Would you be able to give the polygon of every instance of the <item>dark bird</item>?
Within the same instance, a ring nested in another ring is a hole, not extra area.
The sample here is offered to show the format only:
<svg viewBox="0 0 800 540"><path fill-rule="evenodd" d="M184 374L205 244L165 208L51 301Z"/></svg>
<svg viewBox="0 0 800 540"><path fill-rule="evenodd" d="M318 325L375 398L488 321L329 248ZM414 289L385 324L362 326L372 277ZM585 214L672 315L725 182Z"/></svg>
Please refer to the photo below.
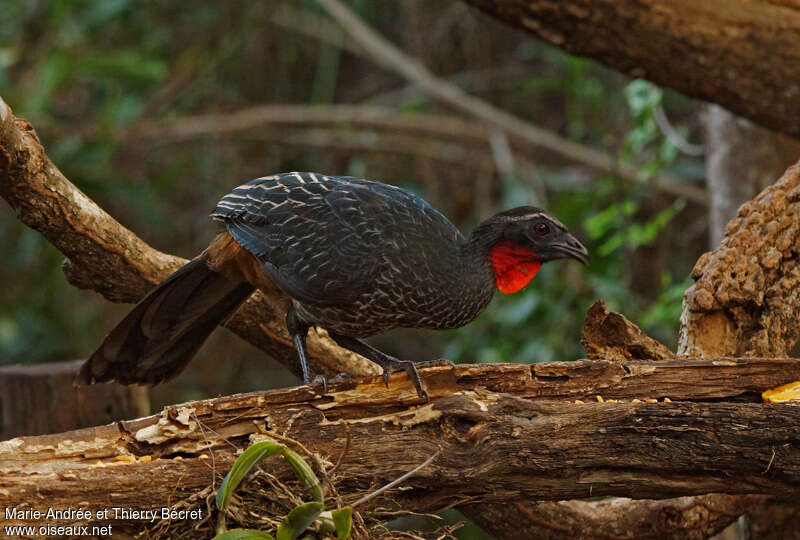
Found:
<svg viewBox="0 0 800 540"><path fill-rule="evenodd" d="M171 275L139 302L110 333L77 374L78 384L114 380L124 384L157 384L180 373L216 326L228 317L256 289L281 290L292 299L285 321L299 356L305 385L315 382L308 370L306 336L310 326L324 327L336 343L382 366L386 382L392 371L407 370L420 396L427 397L413 362L389 356L358 339L398 327L438 329L452 329L469 323L488 305L496 289L508 294L521 290L547 261L569 257L587 263L587 249L555 218L530 205L500 212L481 223L465 238L451 222L421 198L402 189L364 179L295 172L259 178L238 187L220 201L210 216L226 227L202 254Z"/></svg>

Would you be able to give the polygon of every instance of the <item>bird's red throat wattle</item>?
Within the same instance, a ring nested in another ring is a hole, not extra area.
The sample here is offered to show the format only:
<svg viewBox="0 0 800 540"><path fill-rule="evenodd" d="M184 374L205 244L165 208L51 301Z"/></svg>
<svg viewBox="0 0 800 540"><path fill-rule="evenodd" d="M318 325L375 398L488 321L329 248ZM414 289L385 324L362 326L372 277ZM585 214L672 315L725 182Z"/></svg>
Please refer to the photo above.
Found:
<svg viewBox="0 0 800 540"><path fill-rule="evenodd" d="M494 271L496 284L499 291L505 294L517 292L526 286L535 276L541 267L542 263L534 252L515 243L503 240L490 248L489 258Z"/></svg>

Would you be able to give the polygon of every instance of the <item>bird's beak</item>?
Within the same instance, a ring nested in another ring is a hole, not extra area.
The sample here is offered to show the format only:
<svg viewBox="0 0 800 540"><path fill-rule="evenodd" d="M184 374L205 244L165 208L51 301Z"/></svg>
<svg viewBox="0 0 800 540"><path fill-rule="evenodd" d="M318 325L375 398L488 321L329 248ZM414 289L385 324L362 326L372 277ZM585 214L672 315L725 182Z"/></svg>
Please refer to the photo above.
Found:
<svg viewBox="0 0 800 540"><path fill-rule="evenodd" d="M562 242L555 243L551 246L552 250L556 252L560 258L572 258L577 260L586 265L589 261L589 255L588 251L584 245L571 235L567 235L566 239Z"/></svg>

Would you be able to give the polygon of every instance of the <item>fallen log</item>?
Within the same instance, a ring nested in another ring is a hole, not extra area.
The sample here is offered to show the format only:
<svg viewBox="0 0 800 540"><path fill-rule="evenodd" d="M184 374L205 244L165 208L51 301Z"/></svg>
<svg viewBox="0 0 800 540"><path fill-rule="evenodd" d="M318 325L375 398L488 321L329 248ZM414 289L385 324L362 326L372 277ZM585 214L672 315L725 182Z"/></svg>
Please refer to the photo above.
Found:
<svg viewBox="0 0 800 540"><path fill-rule="evenodd" d="M323 396L307 386L215 398L168 407L159 415L55 435L23 437L0 443L0 509L82 508L96 511L111 507L156 508L174 506L217 484L229 467L238 448L246 447L252 440L267 437L299 441L323 462L335 462L350 438L350 447L333 479L340 501L348 502L407 471L441 449L435 462L392 492L373 501L367 511L371 519L387 519L399 511L428 512L455 505L527 498L551 500L612 495L653 499L711 492L795 494L800 490L800 458L796 406L755 403L757 391L800 376L799 359L692 359L684 360L611 362L585 361L534 365L487 365L427 368L421 372L433 401L421 404L405 374L394 374L387 391L379 378L339 383ZM665 401L633 402L630 398L657 396L677 400L740 399L752 402ZM606 402L574 403L576 396L588 397L602 395ZM131 455L129 464L105 466L119 455ZM269 471L283 470L276 461Z"/></svg>

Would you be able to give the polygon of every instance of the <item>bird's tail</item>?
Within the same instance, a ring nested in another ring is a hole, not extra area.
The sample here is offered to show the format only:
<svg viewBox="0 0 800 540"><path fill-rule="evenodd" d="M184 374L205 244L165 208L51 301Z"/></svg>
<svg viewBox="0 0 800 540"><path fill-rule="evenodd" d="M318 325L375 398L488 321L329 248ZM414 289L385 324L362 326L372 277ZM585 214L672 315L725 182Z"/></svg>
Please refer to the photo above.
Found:
<svg viewBox="0 0 800 540"><path fill-rule="evenodd" d="M79 385L115 380L123 384L142 384L155 385L180 373L217 325L235 310L255 290L248 282L234 282L209 267L203 257L193 260L175 272L141 300L129 314L110 332L97 350L82 366L74 381Z"/></svg>

